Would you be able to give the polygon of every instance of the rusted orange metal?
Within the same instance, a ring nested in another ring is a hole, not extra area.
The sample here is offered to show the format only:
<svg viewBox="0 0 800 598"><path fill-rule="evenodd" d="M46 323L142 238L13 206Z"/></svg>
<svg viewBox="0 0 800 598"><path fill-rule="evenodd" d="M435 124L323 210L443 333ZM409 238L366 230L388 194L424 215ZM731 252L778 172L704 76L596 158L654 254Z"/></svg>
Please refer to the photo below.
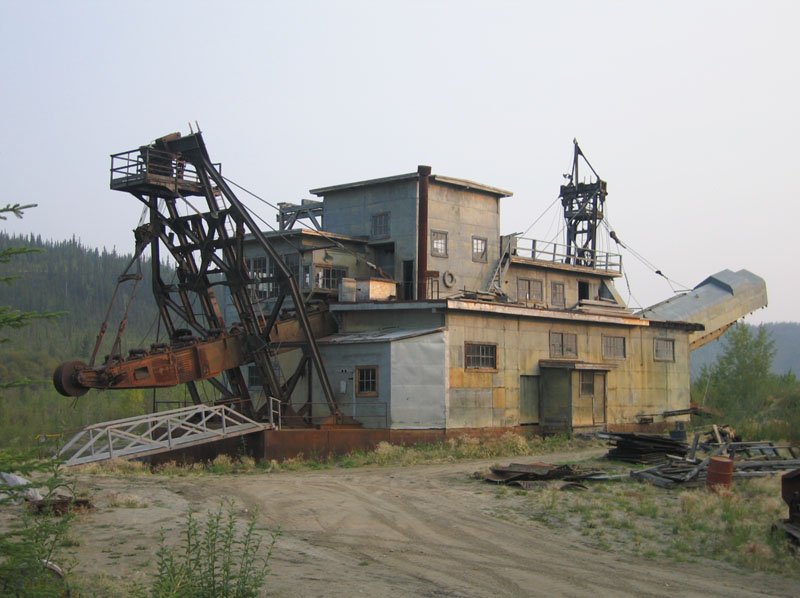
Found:
<svg viewBox="0 0 800 598"><path fill-rule="evenodd" d="M91 388L100 389L156 388L172 386L190 381L202 380L216 377L226 370L239 366L246 362L245 353L244 332L236 331L231 333L222 333L208 340L190 339L168 346L155 344L149 351L133 350L126 359L120 356L109 356L103 365L94 368L77 361L66 362L56 369L53 379L56 388L61 395L75 397L83 395Z"/></svg>

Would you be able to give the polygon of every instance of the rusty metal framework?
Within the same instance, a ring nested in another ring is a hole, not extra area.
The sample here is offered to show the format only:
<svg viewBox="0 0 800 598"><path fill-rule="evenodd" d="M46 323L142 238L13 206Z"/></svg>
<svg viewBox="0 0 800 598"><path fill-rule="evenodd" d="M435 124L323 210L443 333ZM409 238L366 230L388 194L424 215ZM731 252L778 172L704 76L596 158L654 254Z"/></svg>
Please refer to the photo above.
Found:
<svg viewBox="0 0 800 598"><path fill-rule="evenodd" d="M582 152L576 140L574 140L574 152L571 174L564 175L569 181L567 185L562 185L560 189L560 197L563 208L566 227L566 252L565 263L591 267L595 266L597 255L597 231L599 223L603 220L603 206L607 193L607 183L601 179ZM580 157L597 179L593 182L585 183L579 181L579 167Z"/></svg>
<svg viewBox="0 0 800 598"><path fill-rule="evenodd" d="M170 342L127 356L111 354L101 366L67 361L54 374L55 387L66 396L79 396L91 388L151 388L185 383L195 404L202 403L195 381L208 380L220 394L222 402L239 404L245 413L260 420L270 413L269 403L253 401L240 366L251 363L257 367L266 394L280 400L285 415L291 412L289 400L299 379L314 370L331 414L337 422L342 419L315 340L315 331L295 276L221 175L221 166L211 162L200 131L184 137L179 132L158 139L152 144L111 156L111 189L131 193L147 207L150 221L135 230L137 256L150 247L154 296ZM268 306L256 292L258 286L268 282L267 273L248 271L243 248L245 236L254 239L276 267L268 280L278 287L277 297ZM290 311L298 326L292 345L303 352L296 369L284 379L277 361L280 332L278 328L279 316L284 316ZM239 321L228 327L213 290L214 286L226 286ZM176 264L177 283L166 282L161 275L162 250L166 251ZM186 205L189 213L180 213Z"/></svg>

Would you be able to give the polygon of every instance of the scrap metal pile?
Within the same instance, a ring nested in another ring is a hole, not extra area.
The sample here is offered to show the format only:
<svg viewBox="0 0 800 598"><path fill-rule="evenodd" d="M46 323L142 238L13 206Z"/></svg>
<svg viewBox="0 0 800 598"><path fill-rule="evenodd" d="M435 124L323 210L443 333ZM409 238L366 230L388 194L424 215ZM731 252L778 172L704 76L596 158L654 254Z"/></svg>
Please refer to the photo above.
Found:
<svg viewBox="0 0 800 598"><path fill-rule="evenodd" d="M597 437L611 441L613 446L607 453L608 459L653 465L647 469L630 471L631 477L652 483L660 487L671 488L678 485L691 487L707 483L709 468L721 464L730 468L729 477L738 478L767 476L782 471L800 468L800 448L791 445L774 443L770 441L742 442L731 428L714 426L710 432L696 433L691 447L684 442L666 437L640 434L598 433Z"/></svg>
<svg viewBox="0 0 800 598"><path fill-rule="evenodd" d="M727 426L719 427L715 425L709 432L695 434L691 445L679 439L659 435L631 433L597 433L596 437L607 441L612 445L606 455L609 460L648 465L646 469L634 469L624 472L582 468L575 465L556 465L538 462L528 463L512 463L506 466L495 465L486 473L476 473L476 477L491 483L513 485L528 490L544 487L549 481L560 480L568 483L565 488L579 487L583 481L602 481L634 478L663 488L692 487L703 485L729 485L733 478L741 478L767 476L783 471L800 468L800 447L768 441L745 442L738 438L733 430ZM797 523L800 534L800 519Z"/></svg>

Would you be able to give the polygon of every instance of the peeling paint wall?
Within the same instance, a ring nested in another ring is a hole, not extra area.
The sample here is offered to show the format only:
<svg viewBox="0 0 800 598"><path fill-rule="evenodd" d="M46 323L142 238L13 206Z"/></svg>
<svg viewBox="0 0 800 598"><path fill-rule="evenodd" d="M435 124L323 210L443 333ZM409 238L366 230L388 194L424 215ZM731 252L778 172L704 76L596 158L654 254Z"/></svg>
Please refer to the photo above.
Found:
<svg viewBox="0 0 800 598"><path fill-rule="evenodd" d="M447 427L498 426L511 426L519 423L519 401L520 375L540 375L539 361L552 359L550 351L550 331L575 334L577 342L577 361L607 365L607 423L634 423L637 415L689 407L688 335L685 331L639 326L633 327L534 319L508 318L495 315L449 312L447 316L449 385ZM466 342L496 345L497 369L486 371L465 368L464 349ZM623 360L603 357L603 335L625 338L626 356ZM675 361L655 361L654 356L654 341L656 337L674 340ZM541 401L548 401L548 396L542 396Z"/></svg>

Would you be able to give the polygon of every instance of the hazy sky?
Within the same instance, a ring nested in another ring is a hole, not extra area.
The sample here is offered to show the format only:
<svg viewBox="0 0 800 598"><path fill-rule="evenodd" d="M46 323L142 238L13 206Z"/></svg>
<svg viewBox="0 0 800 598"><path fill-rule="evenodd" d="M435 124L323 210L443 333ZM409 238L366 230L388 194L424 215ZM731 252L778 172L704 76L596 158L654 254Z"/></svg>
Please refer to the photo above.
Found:
<svg viewBox="0 0 800 598"><path fill-rule="evenodd" d="M142 207L131 195L109 191L109 154L132 149L170 131L188 132L188 121L200 123L213 160L222 162L226 176L274 202L307 198L309 188L414 171L418 164L430 164L435 172L511 189L515 196L502 201L503 233L523 231L550 206L570 165L573 137L609 185L607 215L620 238L671 278L691 287L718 270L746 268L767 279L770 307L750 317L751 322L797 320L798 262L793 246L800 221L798 194L800 83L800 3L771 1L608 2L298 2L49 2L0 0L1 157L4 203L39 203L23 220L0 223L10 233L36 232L55 240L77 236L87 245L129 252ZM623 250L634 305L648 305L672 295L668 283ZM552 240L560 225L553 209L527 235ZM273 212L251 203L264 219L274 222ZM621 280L617 286L627 299L627 284Z"/></svg>

